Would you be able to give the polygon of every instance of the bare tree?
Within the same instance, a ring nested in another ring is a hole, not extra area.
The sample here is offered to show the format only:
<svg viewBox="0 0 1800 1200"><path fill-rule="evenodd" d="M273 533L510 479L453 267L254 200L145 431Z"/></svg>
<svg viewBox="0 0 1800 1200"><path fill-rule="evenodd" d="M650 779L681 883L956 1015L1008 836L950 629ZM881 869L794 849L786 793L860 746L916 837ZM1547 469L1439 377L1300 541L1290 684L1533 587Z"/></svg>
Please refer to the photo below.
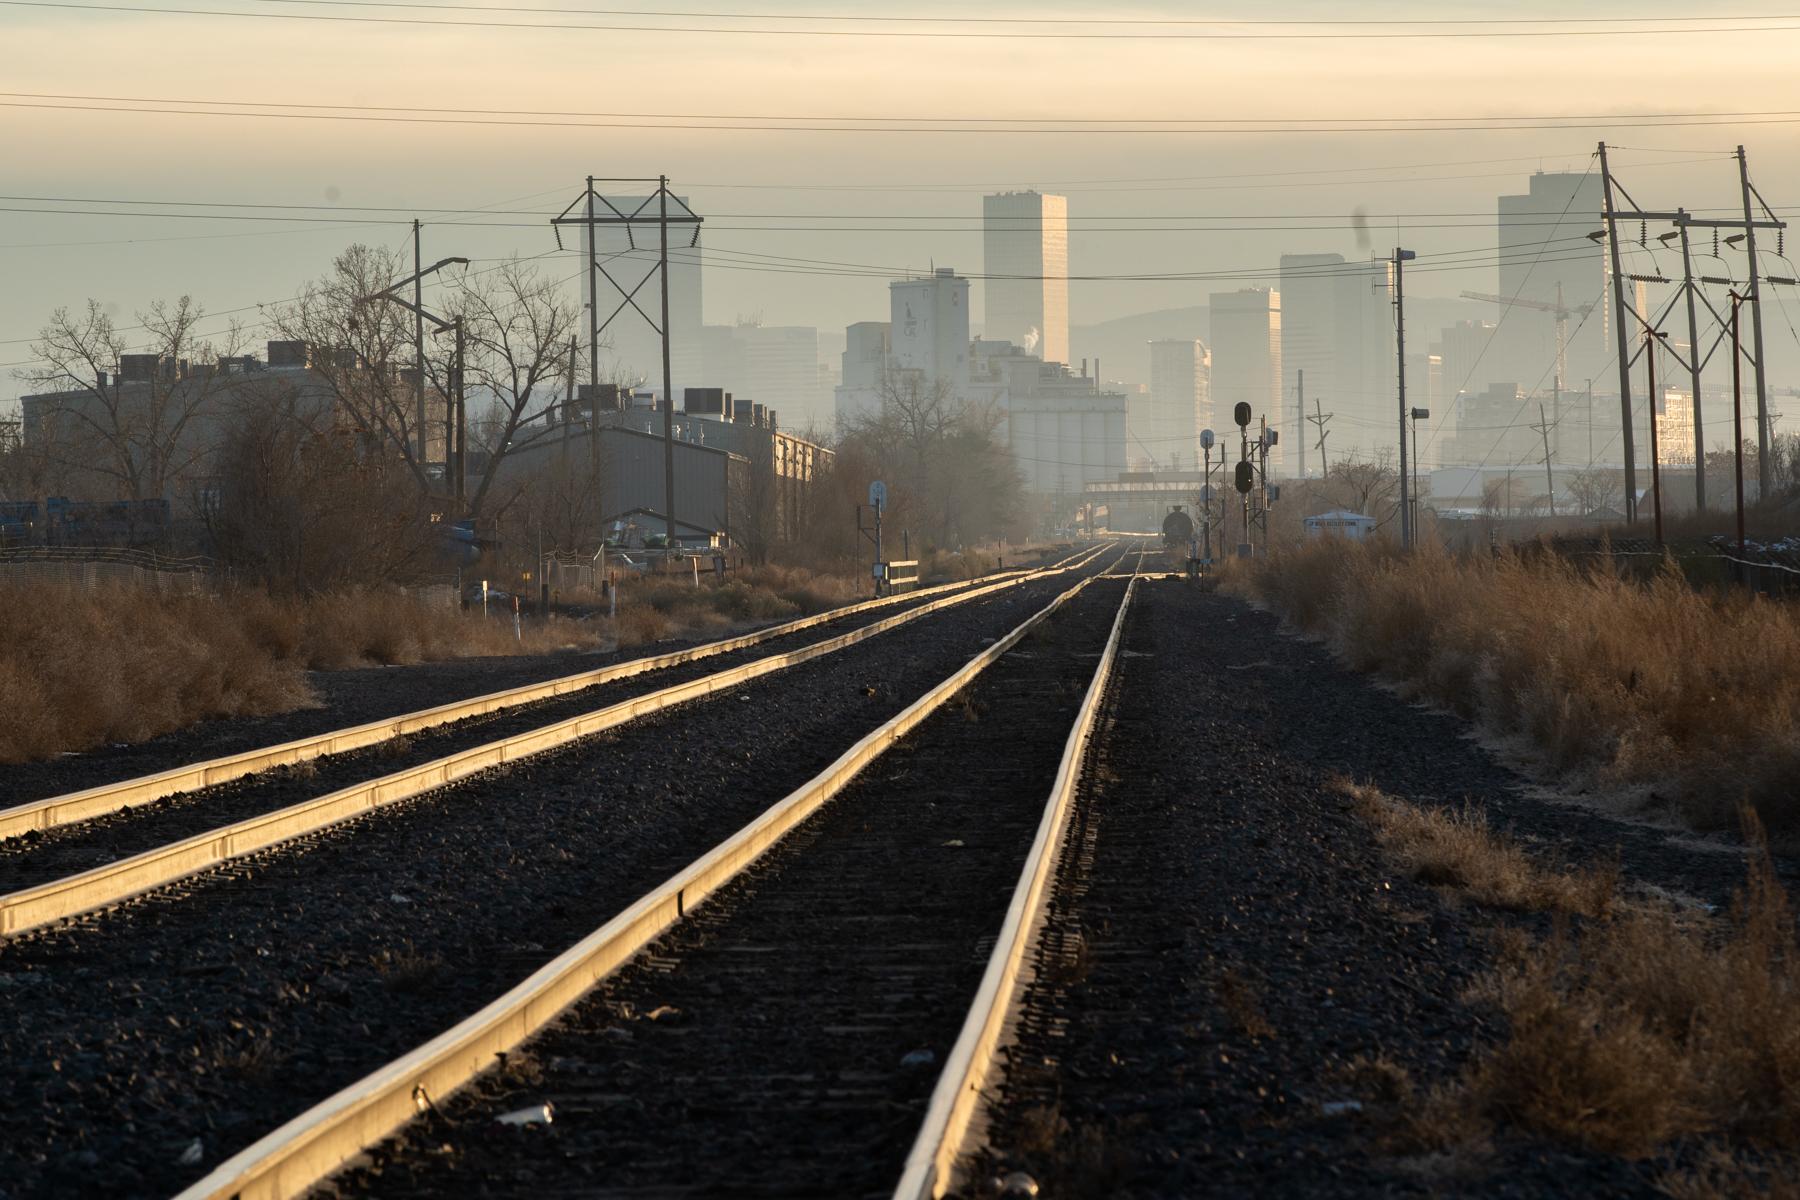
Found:
<svg viewBox="0 0 1800 1200"><path fill-rule="evenodd" d="M490 499L497 472L522 425L540 418L558 399L570 368L566 346L579 316L574 305L561 295L558 285L523 263L509 262L493 273L466 277L453 300L453 311L464 318L466 344L466 386L491 398L490 418L482 433L486 454L480 476L468 498L467 514L479 516Z"/></svg>
<svg viewBox="0 0 1800 1200"><path fill-rule="evenodd" d="M203 506L219 559L242 577L278 591L310 592L352 585L403 582L424 577L439 566L439 541L410 473L394 457L368 457L352 431L344 428L293 387L277 385L259 388L255 405L247 406L217 449L213 462L217 504Z"/></svg>
<svg viewBox="0 0 1800 1200"><path fill-rule="evenodd" d="M311 378L325 388L343 426L357 432L366 448L401 462L421 494L430 494L433 485L428 468L433 437L442 438L445 407L441 388L428 401L425 456L420 456L416 385L410 369L401 370L398 365L413 363L412 316L396 304L370 300L406 273L402 258L390 250L357 244L340 254L326 275L308 284L295 300L272 311L272 326L281 338L306 345ZM446 362L452 348L428 343L427 352ZM424 365L428 375L442 378L448 373L440 363Z"/></svg>
<svg viewBox="0 0 1800 1200"><path fill-rule="evenodd" d="M883 380L880 412L853 422L839 450L861 447L890 487L889 527L913 529L935 545L948 548L1016 534L1023 517L1021 479L1008 449L998 440L1001 413L990 406L976 405L957 399L946 380L928 381L918 372L898 372Z"/></svg>
<svg viewBox="0 0 1800 1200"><path fill-rule="evenodd" d="M185 295L172 304L159 301L138 315L142 334L135 342L144 359L131 379L121 378L123 361L135 344L97 301L91 300L80 315L59 307L31 347L41 364L20 375L44 396L31 414L27 439L42 448L48 464L66 479L87 476L105 481L103 489L130 501L168 497L208 451L205 421L218 414L220 398L235 384L221 360L235 355L242 333L235 324L219 345L201 339L195 330L205 311Z"/></svg>
<svg viewBox="0 0 1800 1200"><path fill-rule="evenodd" d="M1331 465L1327 473L1324 491L1343 507L1374 518L1378 529L1395 519L1399 513L1398 498L1399 476L1393 465L1391 452L1383 450L1372 459L1347 458Z"/></svg>
<svg viewBox="0 0 1800 1200"><path fill-rule="evenodd" d="M1575 474L1567 481L1567 489L1574 501L1579 515L1586 516L1607 508L1618 509L1623 493L1621 472L1602 469L1589 469Z"/></svg>

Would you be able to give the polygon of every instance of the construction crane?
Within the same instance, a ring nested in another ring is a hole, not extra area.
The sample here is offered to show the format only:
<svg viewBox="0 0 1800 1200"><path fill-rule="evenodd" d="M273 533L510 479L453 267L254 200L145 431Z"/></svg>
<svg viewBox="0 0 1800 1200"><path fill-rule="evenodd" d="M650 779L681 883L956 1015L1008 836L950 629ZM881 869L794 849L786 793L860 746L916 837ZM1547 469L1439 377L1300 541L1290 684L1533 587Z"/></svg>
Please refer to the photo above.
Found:
<svg viewBox="0 0 1800 1200"><path fill-rule="evenodd" d="M1585 319L1595 306L1593 302L1572 307L1563 304L1561 283L1557 283L1556 301L1552 302L1468 291L1461 292L1462 298L1480 300L1507 306L1523 307L1552 313L1555 320L1556 354L1556 378L1559 388L1568 380L1566 361L1567 323L1570 315Z"/></svg>

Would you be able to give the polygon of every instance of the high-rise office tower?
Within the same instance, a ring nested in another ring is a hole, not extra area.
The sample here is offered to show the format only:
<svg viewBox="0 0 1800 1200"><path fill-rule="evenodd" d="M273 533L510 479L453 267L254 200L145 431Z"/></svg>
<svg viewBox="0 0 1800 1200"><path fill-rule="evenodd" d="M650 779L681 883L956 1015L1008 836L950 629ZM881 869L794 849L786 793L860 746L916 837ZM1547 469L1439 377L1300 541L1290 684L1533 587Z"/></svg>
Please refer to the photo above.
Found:
<svg viewBox="0 0 1800 1200"><path fill-rule="evenodd" d="M1351 453L1366 455L1397 443L1397 395L1394 384L1395 367L1388 280L1391 267L1387 261L1348 262L1339 254L1282 255L1280 298L1284 414L1281 426L1283 440L1317 435L1298 410L1299 372L1304 371L1307 414L1319 409L1343 415L1333 422L1331 442L1340 455ZM1302 460L1297 452L1291 458L1297 469ZM1316 462L1308 474L1317 474Z"/></svg>
<svg viewBox="0 0 1800 1200"><path fill-rule="evenodd" d="M1584 380L1601 375L1612 354L1603 250L1586 235L1601 227L1602 181L1598 173L1538 173L1530 176L1528 193L1498 197L1498 296L1513 302L1496 305L1497 330L1488 354L1494 358L1471 383L1480 386L1486 379L1515 382L1529 393L1551 392L1555 374L1557 303L1565 308L1567 378L1562 380L1562 391L1582 387ZM1584 319L1580 309L1590 306L1592 310Z"/></svg>
<svg viewBox="0 0 1800 1200"><path fill-rule="evenodd" d="M686 386L705 386L702 334L702 282L701 249L687 247L692 227L671 225L669 283L670 370L675 397L681 397ZM662 337L602 276L597 279L599 316L602 320L624 305L601 335L599 377L660 392L663 384ZM629 234L625 227L600 225L595 228L595 248L600 264L628 290L659 268L655 228L639 224ZM636 303L646 312L660 319L660 281L652 277L636 294ZM608 197L610 203L622 213L657 211L641 197ZM588 227L581 226L581 241L586 247ZM678 197L680 207L687 207L687 197ZM584 271L582 303L586 305Z"/></svg>
<svg viewBox="0 0 1800 1200"><path fill-rule="evenodd" d="M1280 422L1283 413L1282 300L1279 291L1257 288L1210 295L1209 301L1212 357L1211 397L1218 424L1215 429L1228 451L1227 458L1234 458L1240 448L1232 415L1236 404L1247 401L1252 411L1249 431L1254 440L1261 421L1281 430L1281 437L1269 456L1269 468L1276 475L1285 474L1289 436Z"/></svg>
<svg viewBox="0 0 1800 1200"><path fill-rule="evenodd" d="M1130 457L1146 457L1162 470L1193 470L1200 461L1199 433L1211 420L1206 346L1197 339L1170 339L1150 341L1150 388L1147 396L1129 397Z"/></svg>
<svg viewBox="0 0 1800 1200"><path fill-rule="evenodd" d="M1068 259L1067 198L1027 191L984 196L984 252L985 338L1012 342L1047 361L1068 362Z"/></svg>

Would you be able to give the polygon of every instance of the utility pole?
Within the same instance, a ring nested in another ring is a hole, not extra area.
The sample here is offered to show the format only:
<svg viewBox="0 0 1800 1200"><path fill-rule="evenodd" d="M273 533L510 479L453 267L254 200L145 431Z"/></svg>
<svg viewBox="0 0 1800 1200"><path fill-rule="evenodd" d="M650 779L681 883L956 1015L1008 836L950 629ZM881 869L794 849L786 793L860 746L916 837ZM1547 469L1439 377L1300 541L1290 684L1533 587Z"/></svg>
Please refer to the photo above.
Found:
<svg viewBox="0 0 1800 1200"><path fill-rule="evenodd" d="M466 465L466 437L467 433L465 375L466 335L464 318L459 314L452 318L454 338L454 366L452 382L454 413L454 455L447 446L446 459L454 459L455 475L452 492L456 502L456 511L461 515L466 497L467 470ZM447 443L450 439L451 431L447 429Z"/></svg>
<svg viewBox="0 0 1800 1200"><path fill-rule="evenodd" d="M1706 512L1705 455L1702 409L1702 363L1698 339L1696 304L1696 289L1692 271L1689 230L1684 220L1678 224L1682 252L1684 285L1689 341L1688 361L1693 413L1695 464L1695 504L1697 515Z"/></svg>
<svg viewBox="0 0 1800 1200"><path fill-rule="evenodd" d="M415 263L413 296L415 365L417 372L415 384L416 457L422 471L426 465L428 444L425 387L424 328L422 297L421 222L415 218L412 223Z"/></svg>
<svg viewBox="0 0 1800 1200"><path fill-rule="evenodd" d="M1542 435L1544 451L1544 463L1546 471L1547 500L1551 516L1555 517L1554 488L1551 452L1549 442L1549 434L1552 426L1544 411L1543 403L1539 402L1540 422L1532 427Z"/></svg>
<svg viewBox="0 0 1800 1200"><path fill-rule="evenodd" d="M1394 269L1395 291L1397 377L1398 382L1400 507L1401 511L1403 548L1410 549L1413 541L1409 504L1407 423L1409 410L1406 399L1406 378L1404 340L1405 317L1404 312L1403 263L1417 257L1415 252L1396 247L1392 261Z"/></svg>
<svg viewBox="0 0 1800 1200"><path fill-rule="evenodd" d="M1667 337L1667 333L1647 328L1644 332L1644 341L1648 380L1647 405L1648 409L1655 541L1660 546L1663 540L1662 508L1660 494L1660 476L1656 413L1658 397L1655 368L1655 354L1660 340Z"/></svg>
<svg viewBox="0 0 1800 1200"><path fill-rule="evenodd" d="M462 494L458 481L453 475L452 453L455 448L452 424L461 420L460 398L462 387L464 340L463 322L460 315L446 319L424 309L417 299L422 293L422 278L451 265L468 265L469 259L462 257L450 257L418 270L381 291L358 299L357 303L392 302L412 312L419 330L418 395L416 442L420 475L424 479L424 450L427 438L423 396L424 368L422 330L424 321L430 320L437 332L453 331L455 335L455 359L444 388L446 409L445 495L460 501ZM401 293L408 284L412 284L415 301L408 301ZM415 221L415 249L417 230Z"/></svg>
<svg viewBox="0 0 1800 1200"><path fill-rule="evenodd" d="M586 181L585 233L586 237L586 279L588 288L589 338L589 380L594 411L597 415L599 399L599 360L597 350L598 337L601 324L598 312L598 261L595 228L595 177L589 176Z"/></svg>
<svg viewBox="0 0 1800 1200"><path fill-rule="evenodd" d="M1316 445L1318 450L1321 469L1321 478L1328 478L1328 461L1326 457L1325 444L1328 435L1327 424L1335 414L1322 414L1320 400L1315 397L1315 415L1306 418L1315 425L1318 434Z"/></svg>
<svg viewBox="0 0 1800 1200"><path fill-rule="evenodd" d="M1754 378L1756 397L1759 501L1768 497L1770 486L1770 434L1767 401L1762 311L1760 300L1760 270L1755 233L1758 223L1754 218L1751 204L1752 188L1748 179L1746 154L1743 145L1738 145L1736 155L1740 170L1744 228L1749 265L1748 288L1745 299L1751 304Z"/></svg>
<svg viewBox="0 0 1800 1200"><path fill-rule="evenodd" d="M562 415L562 429L561 458L565 470L567 465L570 437L571 416L575 393L577 365L577 338L571 334L569 349L565 399ZM590 437L595 436L598 432L590 427Z"/></svg>
<svg viewBox="0 0 1800 1200"><path fill-rule="evenodd" d="M1297 393L1298 397L1297 408L1299 419L1296 424L1296 430L1303 430L1306 417L1304 409L1305 399L1304 376L1304 368L1297 370L1298 381L1297 386ZM1299 459L1299 475L1302 480L1307 478L1305 461L1304 444L1304 434L1299 439L1298 453Z"/></svg>
<svg viewBox="0 0 1800 1200"><path fill-rule="evenodd" d="M1587 470L1591 472L1594 467L1594 417L1592 379L1586 379L1585 384L1586 399L1585 404L1588 421Z"/></svg>
<svg viewBox="0 0 1800 1200"><path fill-rule="evenodd" d="M1740 310L1743 299L1734 289L1730 293L1730 335L1732 346L1732 378L1736 515L1736 527L1739 557L1743 557L1746 551L1745 518L1741 389L1741 363Z"/></svg>
<svg viewBox="0 0 1800 1200"><path fill-rule="evenodd" d="M1613 180L1609 168L1606 145L1602 140L1597 147L1603 178L1603 212L1610 256L1613 302L1613 314L1619 374L1626 517L1628 524L1634 524L1637 518L1635 479L1635 447L1630 395L1630 366L1629 337L1625 325L1625 278L1622 270Z"/></svg>
<svg viewBox="0 0 1800 1200"><path fill-rule="evenodd" d="M664 419L663 423L665 468L665 507L669 549L676 546L675 479L673 436L673 405L669 311L668 181L667 175L658 178L661 291L661 315Z"/></svg>

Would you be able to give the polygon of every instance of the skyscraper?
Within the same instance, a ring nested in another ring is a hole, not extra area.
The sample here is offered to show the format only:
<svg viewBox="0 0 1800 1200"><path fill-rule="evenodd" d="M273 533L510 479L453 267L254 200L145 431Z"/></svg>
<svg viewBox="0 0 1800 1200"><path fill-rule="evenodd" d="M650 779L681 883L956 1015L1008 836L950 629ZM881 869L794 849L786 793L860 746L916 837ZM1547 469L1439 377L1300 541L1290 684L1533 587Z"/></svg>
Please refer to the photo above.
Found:
<svg viewBox="0 0 1800 1200"><path fill-rule="evenodd" d="M1497 306L1498 329L1488 352L1495 360L1482 374L1494 380L1515 382L1529 392L1552 390L1556 353L1556 315L1551 309L1560 302L1568 311L1567 375L1562 384L1563 391L1582 386L1583 380L1601 375L1612 354L1607 323L1603 251L1586 236L1601 227L1602 181L1598 173L1536 173L1530 177L1528 194L1498 197L1498 295L1515 303ZM1593 306L1585 321L1580 309Z"/></svg>
<svg viewBox="0 0 1800 1200"><path fill-rule="evenodd" d="M623 306L602 334L599 356L600 378L661 391L663 383L661 335L609 285L605 277L598 278L598 312L603 321L617 307ZM670 371L675 398L682 396L685 387L705 385L702 334L702 279L701 250L672 240L669 276ZM651 228L649 250L642 225L631 234L624 226L600 226L595 229L595 248L600 264L628 290L657 269L658 252L654 245L655 229ZM660 316L659 280L652 278L637 292L636 301L649 314ZM622 213L635 213L647 203L643 197L609 197L610 203ZM581 239L585 248L589 227L581 226ZM688 198L675 197L684 209Z"/></svg>
<svg viewBox="0 0 1800 1200"><path fill-rule="evenodd" d="M1260 419L1283 433L1269 457L1269 468L1276 475L1284 474L1289 437L1280 424L1283 408L1282 317L1280 292L1257 288L1210 295L1209 301L1212 344L1211 398L1219 423L1218 434L1228 448L1228 459L1239 450L1231 417L1236 403L1247 402L1252 411L1250 434L1256 436Z"/></svg>
<svg viewBox="0 0 1800 1200"><path fill-rule="evenodd" d="M1331 442L1337 452L1366 454L1397 443L1395 370L1388 278L1391 267L1387 261L1348 262L1339 254L1295 254L1281 257L1281 352L1284 397L1283 440L1315 433L1297 409L1298 372L1305 370L1306 412L1320 408L1342 415L1333 423Z"/></svg>
<svg viewBox="0 0 1800 1200"><path fill-rule="evenodd" d="M1197 339L1168 339L1149 342L1151 386L1147 396L1129 398L1130 456L1146 456L1162 470L1191 470L1200 462L1199 433L1211 420L1206 346Z"/></svg>
<svg viewBox="0 0 1800 1200"><path fill-rule="evenodd" d="M1068 362L1068 263L1067 198L1026 191L984 196L985 338L1012 342L1047 361Z"/></svg>

